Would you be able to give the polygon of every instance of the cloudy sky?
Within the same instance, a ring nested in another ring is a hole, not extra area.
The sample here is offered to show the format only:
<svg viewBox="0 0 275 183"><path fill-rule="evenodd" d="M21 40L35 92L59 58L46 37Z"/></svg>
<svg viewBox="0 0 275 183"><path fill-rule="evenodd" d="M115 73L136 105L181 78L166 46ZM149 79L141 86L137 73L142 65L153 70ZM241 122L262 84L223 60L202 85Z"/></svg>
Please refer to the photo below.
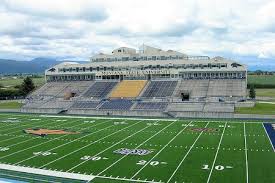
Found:
<svg viewBox="0 0 275 183"><path fill-rule="evenodd" d="M174 49L190 55L208 55L212 56L219 55L238 60L251 66L266 66L275 67L275 0L269 0L1 0L0 7L0 58L27 60L37 57L52 57L60 59L87 60L93 54L100 52L109 52L116 47L127 46L136 48L141 44L146 44L164 49Z"/></svg>

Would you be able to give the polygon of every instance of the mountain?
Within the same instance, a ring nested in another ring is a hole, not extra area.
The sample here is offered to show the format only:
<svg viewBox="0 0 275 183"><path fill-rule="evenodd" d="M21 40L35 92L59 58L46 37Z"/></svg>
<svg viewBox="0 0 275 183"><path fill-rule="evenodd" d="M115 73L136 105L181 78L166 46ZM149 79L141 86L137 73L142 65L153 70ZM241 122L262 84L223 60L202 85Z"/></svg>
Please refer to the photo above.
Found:
<svg viewBox="0 0 275 183"><path fill-rule="evenodd" d="M23 74L21 73L30 74L37 74L44 73L45 70L49 68L62 62L64 61L57 61L56 59L50 58L39 57L29 61L20 61L4 59L0 59L0 74ZM80 61L79 63L85 63L84 61Z"/></svg>

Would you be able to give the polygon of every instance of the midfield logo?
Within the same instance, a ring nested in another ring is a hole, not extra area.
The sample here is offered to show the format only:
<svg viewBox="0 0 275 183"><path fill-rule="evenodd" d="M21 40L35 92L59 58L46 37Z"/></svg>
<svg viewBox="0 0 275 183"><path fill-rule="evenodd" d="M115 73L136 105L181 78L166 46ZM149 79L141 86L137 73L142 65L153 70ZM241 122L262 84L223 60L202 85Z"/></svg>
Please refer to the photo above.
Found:
<svg viewBox="0 0 275 183"><path fill-rule="evenodd" d="M79 132L75 132L62 130L58 130L46 129L35 128L33 129L27 129L23 130L23 132L28 134L37 135L43 137L49 135L56 135L71 134L79 134Z"/></svg>
<svg viewBox="0 0 275 183"><path fill-rule="evenodd" d="M113 151L115 153L125 155L137 155L142 156L147 155L153 152L153 151L142 149L132 149L124 148L120 148L120 149Z"/></svg>

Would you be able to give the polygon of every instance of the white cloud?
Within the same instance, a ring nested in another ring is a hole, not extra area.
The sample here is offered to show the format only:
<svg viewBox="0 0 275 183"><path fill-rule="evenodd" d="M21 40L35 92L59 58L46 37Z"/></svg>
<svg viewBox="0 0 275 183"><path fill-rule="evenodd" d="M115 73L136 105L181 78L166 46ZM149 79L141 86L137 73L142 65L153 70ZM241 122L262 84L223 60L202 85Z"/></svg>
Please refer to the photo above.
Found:
<svg viewBox="0 0 275 183"><path fill-rule="evenodd" d="M274 12L275 2L271 0L196 0L192 1L174 0L121 0L117 1L111 0L60 0L56 1L46 0L3 0L0 5L0 57L13 55L22 58L29 58L41 56L68 57L72 58L87 59L93 53L101 51L107 52L118 46L127 46L136 47L140 44L145 43L165 49L173 49L190 54L216 55L220 54L231 57L253 56L257 58L275 58L275 52L275 16Z"/></svg>

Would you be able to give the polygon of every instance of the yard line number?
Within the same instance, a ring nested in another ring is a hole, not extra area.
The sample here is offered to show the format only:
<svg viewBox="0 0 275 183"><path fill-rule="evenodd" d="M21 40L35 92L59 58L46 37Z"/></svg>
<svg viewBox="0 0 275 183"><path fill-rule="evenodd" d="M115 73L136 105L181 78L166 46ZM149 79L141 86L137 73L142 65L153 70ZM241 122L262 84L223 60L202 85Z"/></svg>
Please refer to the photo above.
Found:
<svg viewBox="0 0 275 183"><path fill-rule="evenodd" d="M165 162L153 161L149 163L149 165L154 166L156 166L162 164L167 164L167 162ZM135 164L139 165L144 165L148 162L145 160L141 160Z"/></svg>
<svg viewBox="0 0 275 183"><path fill-rule="evenodd" d="M219 165L215 166L215 169L219 171L226 169L224 168L228 169L233 168L232 166L228 166ZM202 169L205 170L209 170L210 169L209 165L203 165Z"/></svg>

